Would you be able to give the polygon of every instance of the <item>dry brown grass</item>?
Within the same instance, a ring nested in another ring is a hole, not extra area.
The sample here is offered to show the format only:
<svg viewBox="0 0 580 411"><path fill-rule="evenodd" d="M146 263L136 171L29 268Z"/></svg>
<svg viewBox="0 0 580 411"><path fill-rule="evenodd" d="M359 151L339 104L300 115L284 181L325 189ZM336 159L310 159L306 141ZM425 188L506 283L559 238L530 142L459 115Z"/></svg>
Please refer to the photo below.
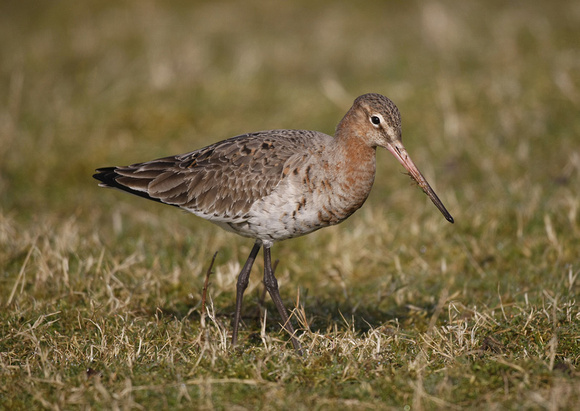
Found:
<svg viewBox="0 0 580 411"><path fill-rule="evenodd" d="M2 3L0 14L0 281L0 409L69 408L305 409L466 408L572 409L579 401L580 315L577 298L580 287L580 154L580 59L578 52L580 9L573 1L483 2L331 3L204 2L167 4L150 1L141 4L109 2ZM278 325L279 319L268 298L262 307L260 276L254 276L246 293L240 348L229 348L236 277L252 243L168 207L98 188L90 176L94 167L139 161L190 150L237 133L277 127L311 128L329 133L356 96L370 90L390 96L402 110L405 144L457 220L451 227L400 171L390 155L380 152L376 183L367 205L344 224L275 246L282 296L292 311L306 355L300 359ZM208 288L206 314L200 310L205 274L215 251L219 251Z"/></svg>

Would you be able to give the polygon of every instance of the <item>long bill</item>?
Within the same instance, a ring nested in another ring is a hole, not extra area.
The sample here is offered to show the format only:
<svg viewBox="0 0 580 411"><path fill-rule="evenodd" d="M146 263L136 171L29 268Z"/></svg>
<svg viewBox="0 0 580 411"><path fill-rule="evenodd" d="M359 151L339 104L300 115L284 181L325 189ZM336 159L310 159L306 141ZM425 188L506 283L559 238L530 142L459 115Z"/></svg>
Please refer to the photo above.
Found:
<svg viewBox="0 0 580 411"><path fill-rule="evenodd" d="M449 223L454 223L454 220L434 191L409 156L401 142L393 142L395 143L388 144L386 148L393 154L406 169L412 177L427 195L443 215Z"/></svg>

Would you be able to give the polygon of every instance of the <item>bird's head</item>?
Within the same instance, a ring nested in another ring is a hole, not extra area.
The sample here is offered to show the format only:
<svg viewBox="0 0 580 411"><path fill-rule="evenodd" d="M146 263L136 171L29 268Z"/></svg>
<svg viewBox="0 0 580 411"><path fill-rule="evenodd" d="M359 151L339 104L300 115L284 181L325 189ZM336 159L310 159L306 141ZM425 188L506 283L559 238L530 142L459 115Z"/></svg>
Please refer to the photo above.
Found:
<svg viewBox="0 0 580 411"><path fill-rule="evenodd" d="M394 103L385 96L374 93L369 93L358 97L345 117L345 123L356 130L356 134L362 138L372 147L382 147L390 151L401 164L405 167L409 174L429 197L435 205L449 222L453 224L454 220L425 178L411 159L402 143L401 122L400 112Z"/></svg>

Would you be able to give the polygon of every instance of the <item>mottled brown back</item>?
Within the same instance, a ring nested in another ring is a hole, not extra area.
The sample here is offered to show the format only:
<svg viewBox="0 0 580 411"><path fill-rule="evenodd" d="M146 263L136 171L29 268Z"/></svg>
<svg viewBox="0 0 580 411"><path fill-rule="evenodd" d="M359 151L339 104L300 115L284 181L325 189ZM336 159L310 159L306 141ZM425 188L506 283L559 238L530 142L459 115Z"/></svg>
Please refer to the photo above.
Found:
<svg viewBox="0 0 580 411"><path fill-rule="evenodd" d="M110 167L98 169L94 177L102 182L102 186L112 187L167 204L181 207L193 212L205 215L210 219L223 220L232 220L243 219L254 202L270 194L284 177L284 164L295 153L307 151L313 139L331 138L321 133L302 130L272 130L234 137L186 154L167 157L123 167Z"/></svg>

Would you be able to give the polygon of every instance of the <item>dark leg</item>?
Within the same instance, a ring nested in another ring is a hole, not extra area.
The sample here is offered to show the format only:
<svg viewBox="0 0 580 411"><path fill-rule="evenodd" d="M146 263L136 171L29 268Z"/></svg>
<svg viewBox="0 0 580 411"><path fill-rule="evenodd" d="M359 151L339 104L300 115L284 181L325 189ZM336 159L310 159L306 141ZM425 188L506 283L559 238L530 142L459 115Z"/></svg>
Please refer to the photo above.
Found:
<svg viewBox="0 0 580 411"><path fill-rule="evenodd" d="M232 346L237 345L238 330L241 314L243 295L248 285L251 269L261 246L261 242L256 241L247 260L238 277L236 289L236 308L233 323L232 342Z"/></svg>
<svg viewBox="0 0 580 411"><path fill-rule="evenodd" d="M296 351L301 355L302 355L301 345L295 336L295 332L291 323L287 312L280 297L278 285L272 268L271 259L270 247L264 246L264 284L266 289L269 293L282 319L282 323L283 327L290 335L292 343Z"/></svg>

